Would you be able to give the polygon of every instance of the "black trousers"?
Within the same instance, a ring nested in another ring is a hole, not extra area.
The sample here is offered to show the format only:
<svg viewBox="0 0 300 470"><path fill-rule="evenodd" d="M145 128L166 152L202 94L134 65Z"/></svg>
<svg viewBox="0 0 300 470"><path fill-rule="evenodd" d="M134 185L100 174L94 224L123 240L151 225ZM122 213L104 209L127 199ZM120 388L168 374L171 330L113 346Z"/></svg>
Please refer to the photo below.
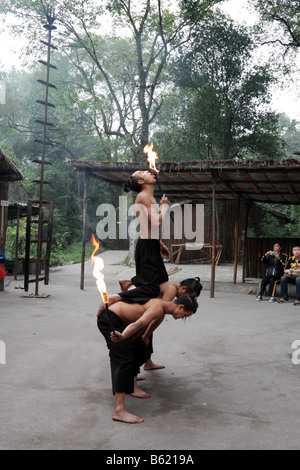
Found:
<svg viewBox="0 0 300 470"><path fill-rule="evenodd" d="M137 243L135 255L136 275L132 280L132 281L136 288L119 294L124 302L133 303L138 303L143 304L153 298L157 298L160 293L160 285L168 280L168 275L160 251L160 245L159 240L149 239L139 239Z"/></svg>
<svg viewBox="0 0 300 470"><path fill-rule="evenodd" d="M116 343L112 342L110 337L111 329L108 318L108 314L105 309L98 318L97 323L99 329L106 341L109 352L111 369L112 387L113 394L118 393L132 394L134 390L134 377L137 376L140 370L140 366L146 362L150 357L152 353L152 348L151 344L147 347L141 336L131 343L127 340ZM126 327L118 316L114 312L109 311L110 317L116 331L123 332Z"/></svg>
<svg viewBox="0 0 300 470"><path fill-rule="evenodd" d="M268 294L271 297L275 297L276 291L276 287L279 282L280 282L280 278L274 277L269 277L265 276L262 280L261 282L261 286L259 294L261 296L263 296L267 286L269 285Z"/></svg>

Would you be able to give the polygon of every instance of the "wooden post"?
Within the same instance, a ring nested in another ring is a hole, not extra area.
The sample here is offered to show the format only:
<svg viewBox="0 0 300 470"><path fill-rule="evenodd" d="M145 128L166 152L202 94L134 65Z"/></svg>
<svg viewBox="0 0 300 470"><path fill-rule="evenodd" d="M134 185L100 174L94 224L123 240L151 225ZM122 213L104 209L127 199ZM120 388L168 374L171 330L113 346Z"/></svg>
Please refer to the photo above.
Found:
<svg viewBox="0 0 300 470"><path fill-rule="evenodd" d="M87 217L87 187L88 189L89 175L88 177L85 171L84 173L84 187L83 208L83 220L82 241L82 245L81 266L81 272L80 289L84 291L84 276L85 256L85 241L86 237Z"/></svg>
<svg viewBox="0 0 300 470"><path fill-rule="evenodd" d="M239 241L240 221L240 198L239 196L237 203L237 210L235 226L235 250L234 265L234 269L233 284L237 284L237 271L238 265L239 245Z"/></svg>
<svg viewBox="0 0 300 470"><path fill-rule="evenodd" d="M2 249L5 254L6 235L7 227L7 222L8 208L4 206L0 206L0 246ZM0 184L1 188L0 189L0 201L3 200L7 201L8 197L8 183L6 182L2 182L1 180Z"/></svg>
<svg viewBox="0 0 300 470"><path fill-rule="evenodd" d="M216 184L216 180L213 176L212 198L212 250L211 271L211 281L210 294L210 298L214 298L215 286L215 267L216 261L215 263L216 257L216 199L215 194Z"/></svg>
<svg viewBox="0 0 300 470"><path fill-rule="evenodd" d="M17 206L17 221L16 232L15 251L14 270L14 280L17 280L18 268L18 257L19 257L18 253L19 235L20 216L20 207L18 203Z"/></svg>
<svg viewBox="0 0 300 470"><path fill-rule="evenodd" d="M32 209L32 201L28 201L27 208L27 213L26 234L26 241L25 250L24 271L24 288L25 292L28 292L29 288L29 281L30 259L30 245L31 231Z"/></svg>
<svg viewBox="0 0 300 470"><path fill-rule="evenodd" d="M49 202L48 207L48 214L47 235L47 244L46 253L45 274L45 285L49 285L50 262L51 254L52 237L53 221L53 203Z"/></svg>
<svg viewBox="0 0 300 470"><path fill-rule="evenodd" d="M251 202L247 202L245 218L245 224L244 239L244 243L243 262L243 273L242 282L245 283L246 273L245 274L246 268L246 260L248 256L247 257L248 254L246 250L247 239L247 235L249 218L250 211L252 206Z"/></svg>

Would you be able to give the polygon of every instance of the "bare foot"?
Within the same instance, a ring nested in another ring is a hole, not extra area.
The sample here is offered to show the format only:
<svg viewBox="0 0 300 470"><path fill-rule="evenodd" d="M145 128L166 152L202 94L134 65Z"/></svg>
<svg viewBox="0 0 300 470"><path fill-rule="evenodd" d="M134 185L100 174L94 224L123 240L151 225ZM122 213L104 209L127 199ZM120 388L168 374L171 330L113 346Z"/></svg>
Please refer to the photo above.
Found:
<svg viewBox="0 0 300 470"><path fill-rule="evenodd" d="M166 367L164 366L153 363L151 359L149 359L144 365L144 369L145 371L150 370L164 369Z"/></svg>
<svg viewBox="0 0 300 470"><path fill-rule="evenodd" d="M151 396L142 390L140 389L139 389L135 391L130 395L133 397L137 398L146 399L151 398Z"/></svg>
<svg viewBox="0 0 300 470"><path fill-rule="evenodd" d="M137 376L137 381L143 381L146 379L142 376Z"/></svg>
<svg viewBox="0 0 300 470"><path fill-rule="evenodd" d="M117 294L113 294L108 296L108 304L109 306L116 302L120 301L121 299L121 297Z"/></svg>
<svg viewBox="0 0 300 470"><path fill-rule="evenodd" d="M130 424L136 424L141 423L145 420L143 419L138 417L128 412L124 409L125 410L117 411L115 410L112 417L113 420Z"/></svg>
<svg viewBox="0 0 300 470"><path fill-rule="evenodd" d="M120 280L119 283L120 287L122 292L126 292L129 288L130 287L132 286L132 282L129 280Z"/></svg>
<svg viewBox="0 0 300 470"><path fill-rule="evenodd" d="M137 382L137 378L135 378L134 387L134 392L130 395L136 398L146 399L151 397L150 396L150 395L145 392L138 387Z"/></svg>

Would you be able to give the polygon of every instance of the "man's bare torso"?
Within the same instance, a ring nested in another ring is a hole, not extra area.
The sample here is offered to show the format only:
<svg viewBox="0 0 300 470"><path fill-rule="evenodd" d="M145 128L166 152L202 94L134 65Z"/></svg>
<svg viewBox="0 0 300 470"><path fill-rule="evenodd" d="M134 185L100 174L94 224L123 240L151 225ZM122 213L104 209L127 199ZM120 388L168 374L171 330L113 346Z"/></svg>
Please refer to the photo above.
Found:
<svg viewBox="0 0 300 470"><path fill-rule="evenodd" d="M145 312L151 308L156 307L152 310L156 312L153 315L153 319L158 318L164 316L164 304L166 303L159 299L150 299L147 303L143 305L137 304L128 304L125 302L117 302L112 305L109 309L117 315L121 319L125 326L127 326L137 321Z"/></svg>
<svg viewBox="0 0 300 470"><path fill-rule="evenodd" d="M143 192L139 193L136 199L135 206L136 213L140 224L140 238L143 239L159 239L159 231L157 228L155 231L155 227L159 228L159 206L154 198ZM151 210L151 216L148 215Z"/></svg>
<svg viewBox="0 0 300 470"><path fill-rule="evenodd" d="M149 307L153 307L156 302L157 306L157 317L163 314L163 310L162 301L157 299L152 299L145 304L141 305L136 303L132 304L119 301L113 304L109 309L119 316L124 325L127 326L132 323L138 320L145 312Z"/></svg>

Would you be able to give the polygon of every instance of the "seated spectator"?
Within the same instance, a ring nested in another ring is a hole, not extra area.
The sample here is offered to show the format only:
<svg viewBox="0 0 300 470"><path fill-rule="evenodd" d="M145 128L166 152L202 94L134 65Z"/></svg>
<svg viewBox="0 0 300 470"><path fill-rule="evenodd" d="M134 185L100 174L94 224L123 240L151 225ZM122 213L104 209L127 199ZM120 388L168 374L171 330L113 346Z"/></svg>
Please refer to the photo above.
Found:
<svg viewBox="0 0 300 470"><path fill-rule="evenodd" d="M289 259L285 269L284 274L281 278L281 299L277 302L282 303L287 303L289 298L288 297L288 283L296 284L296 300L293 304L297 306L300 305L300 246L296 245L293 248L293 256Z"/></svg>
<svg viewBox="0 0 300 470"><path fill-rule="evenodd" d="M259 293L257 297L257 301L262 301L265 289L269 285L268 293L270 297L269 302L276 302L276 297L275 299L277 285L281 278L284 272L288 257L286 254L282 253L282 242L276 242L273 247L273 251L269 251L262 257L262 262L268 265L266 270L266 274L262 280L260 289Z"/></svg>

